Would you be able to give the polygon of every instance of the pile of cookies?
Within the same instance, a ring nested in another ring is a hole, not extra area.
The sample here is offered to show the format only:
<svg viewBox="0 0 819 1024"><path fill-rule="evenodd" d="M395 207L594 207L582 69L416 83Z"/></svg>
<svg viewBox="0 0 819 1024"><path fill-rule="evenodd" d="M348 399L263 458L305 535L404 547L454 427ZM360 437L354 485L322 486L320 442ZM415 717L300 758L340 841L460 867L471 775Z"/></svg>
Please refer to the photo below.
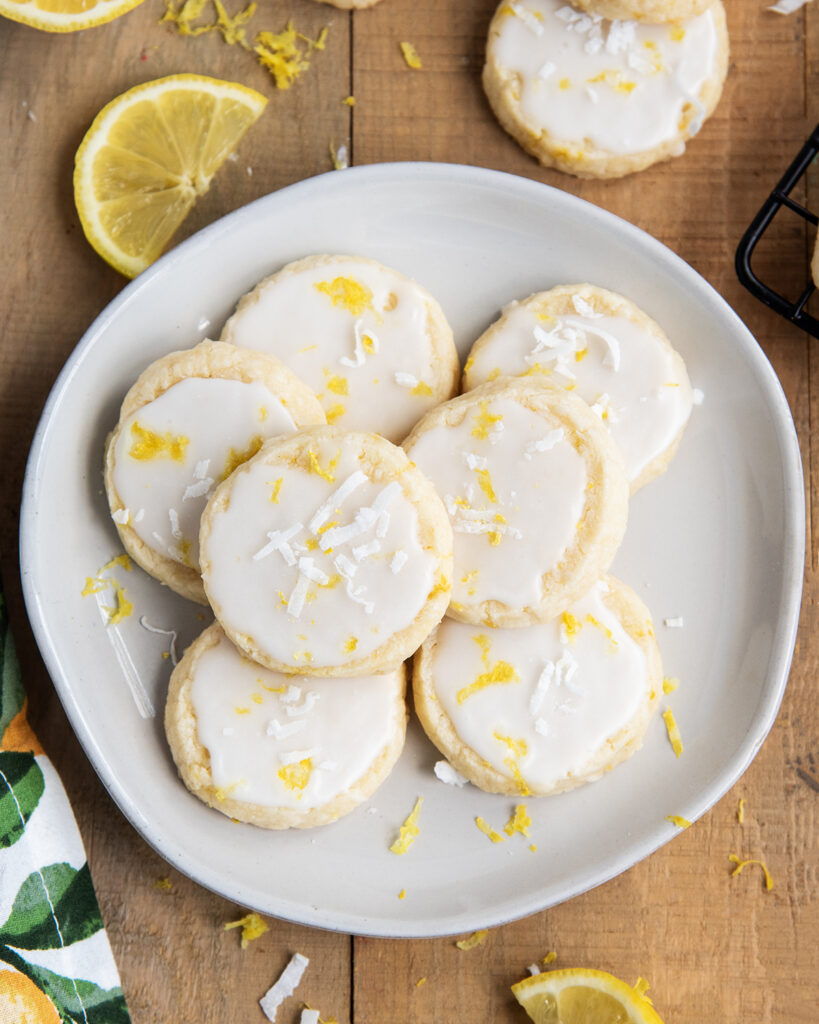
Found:
<svg viewBox="0 0 819 1024"><path fill-rule="evenodd" d="M486 791L542 796L598 777L638 748L658 698L662 671L650 615L631 590L606 574L626 529L629 494L667 468L692 409L692 392L683 363L658 325L625 298L586 284L557 287L511 304L473 346L459 387L459 360L445 315L429 292L395 271L360 257L316 255L289 265L243 297L217 343L210 340L152 363L129 391L107 446L105 476L111 514L127 551L146 571L188 599L210 605L216 620L188 649L171 677L165 717L167 738L182 779L195 796L233 818L269 828L306 827L332 821L367 799L394 766L403 747L407 719L405 661L413 656L414 706L428 736L446 758L440 777L464 777Z"/></svg>
<svg viewBox="0 0 819 1024"><path fill-rule="evenodd" d="M483 78L484 89L498 121L521 145L544 165L581 177L618 178L684 152L686 141L696 134L717 105L727 72L729 47L725 13L721 0L575 0L571 6L560 0L502 0L490 25Z"/></svg>

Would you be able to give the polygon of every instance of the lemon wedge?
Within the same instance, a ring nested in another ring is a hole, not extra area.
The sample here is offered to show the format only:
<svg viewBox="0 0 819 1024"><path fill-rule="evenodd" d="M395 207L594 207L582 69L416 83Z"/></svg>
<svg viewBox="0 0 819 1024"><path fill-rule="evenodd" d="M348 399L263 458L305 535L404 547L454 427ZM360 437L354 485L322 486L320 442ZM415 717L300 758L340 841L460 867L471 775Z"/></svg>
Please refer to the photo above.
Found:
<svg viewBox="0 0 819 1024"><path fill-rule="evenodd" d="M158 79L130 89L101 109L84 138L75 157L74 196L82 227L90 244L108 263L127 276L136 276L158 257L199 196L205 193L214 174L267 104L266 97L239 84L191 74L181 74Z"/></svg>
<svg viewBox="0 0 819 1024"><path fill-rule="evenodd" d="M581 968L573 968L541 973L512 985L512 992L535 1024L662 1024L660 1017L645 998L633 987L603 971Z"/></svg>
<svg viewBox="0 0 819 1024"><path fill-rule="evenodd" d="M0 0L0 15L45 31L61 33L72 32L108 22L138 6L144 0Z"/></svg>

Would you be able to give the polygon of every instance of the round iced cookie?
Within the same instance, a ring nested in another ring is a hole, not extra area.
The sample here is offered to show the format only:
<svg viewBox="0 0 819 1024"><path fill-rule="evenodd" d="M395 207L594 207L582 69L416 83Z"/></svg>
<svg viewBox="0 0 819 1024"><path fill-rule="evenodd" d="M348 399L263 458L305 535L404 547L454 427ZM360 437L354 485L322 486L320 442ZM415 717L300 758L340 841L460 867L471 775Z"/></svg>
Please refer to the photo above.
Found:
<svg viewBox="0 0 819 1024"><path fill-rule="evenodd" d="M428 480L412 466L403 451L380 436L319 427L268 444L216 490L203 515L200 541L203 581L213 611L232 640L252 658L273 670L323 676L352 676L391 671L410 655L443 616L451 593L452 533L444 506Z"/></svg>
<svg viewBox="0 0 819 1024"><path fill-rule="evenodd" d="M559 617L527 628L486 630L446 618L427 640L414 658L413 683L415 709L429 738L457 770L481 789L495 793L543 795L563 791L599 777L638 750L661 691L662 667L649 612L630 589L611 577L604 577Z"/></svg>
<svg viewBox="0 0 819 1024"><path fill-rule="evenodd" d="M609 19L634 20L649 23L668 23L684 21L704 12L715 0L573 0L573 6L583 11Z"/></svg>
<svg viewBox="0 0 819 1024"><path fill-rule="evenodd" d="M504 378L484 385L431 411L403 443L408 455L442 494L455 535L452 601L447 614L462 621L500 627L525 626L551 618L584 593L610 565L625 531L629 489L621 456L601 422L585 402L539 378Z"/></svg>
<svg viewBox="0 0 819 1024"><path fill-rule="evenodd" d="M543 165L582 177L619 177L684 152L685 142L697 133L718 102L727 70L729 48L724 8L718 0L697 16L678 23L654 25L633 21L607 21L598 14L585 13L556 0L503 0L490 25L483 82L487 97L502 126Z"/></svg>
<svg viewBox="0 0 819 1024"><path fill-rule="evenodd" d="M392 269L363 257L325 255L308 257L290 264L264 281L242 299L225 326L221 339L249 348L266 351L280 359L317 393L329 422L346 429L380 433L397 444L427 410L458 392L459 362L451 330L438 303L421 286Z"/></svg>
<svg viewBox="0 0 819 1024"><path fill-rule="evenodd" d="M301 828L331 823L367 799L388 775L403 748L406 724L404 665L387 675L337 680L308 678L274 673L250 661L234 646L215 622L190 646L171 676L165 714L165 729L173 757L185 786L197 797L233 819L272 829Z"/></svg>
<svg viewBox="0 0 819 1024"><path fill-rule="evenodd" d="M265 440L324 422L324 414L313 393L280 362L268 355L206 340L190 350L171 353L148 366L125 396L117 426L108 439L105 460L105 484L112 517L126 551L144 570L186 598L207 605L199 569L199 528L201 514L214 487L261 447Z"/></svg>
<svg viewBox="0 0 819 1024"><path fill-rule="evenodd" d="M625 297L588 284L559 286L505 306L501 316L474 344L464 368L464 391L501 376L541 373L586 401L599 416L622 452L632 492L664 471L676 451L692 409L692 391L684 363L658 324Z"/></svg>

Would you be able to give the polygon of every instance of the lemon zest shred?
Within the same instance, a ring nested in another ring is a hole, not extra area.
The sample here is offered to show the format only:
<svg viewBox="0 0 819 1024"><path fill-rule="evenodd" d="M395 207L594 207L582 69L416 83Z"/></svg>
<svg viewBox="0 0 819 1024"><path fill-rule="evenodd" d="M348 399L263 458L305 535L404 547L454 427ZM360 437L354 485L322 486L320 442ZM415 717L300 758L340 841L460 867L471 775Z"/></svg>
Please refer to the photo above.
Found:
<svg viewBox="0 0 819 1024"><path fill-rule="evenodd" d="M369 309L372 309L373 293L369 287L351 277L338 276L331 281L323 281L313 284L316 290L328 296L334 306L345 309L357 318Z"/></svg>
<svg viewBox="0 0 819 1024"><path fill-rule="evenodd" d="M650 1005L654 1005L650 997L646 994L651 986L648 980L641 976L639 976L633 987L635 991L640 997L642 999Z"/></svg>
<svg viewBox="0 0 819 1024"><path fill-rule="evenodd" d="M322 29L318 39L314 40L297 31L291 19L280 33L261 31L256 36L254 50L260 62L273 76L277 88L284 90L289 89L297 78L310 67L310 59L313 51L325 49L328 28ZM306 44L306 49L301 47L302 43Z"/></svg>
<svg viewBox="0 0 819 1024"><path fill-rule="evenodd" d="M422 69L423 65L420 57L414 45L410 42L399 42L400 49L405 62L410 69L417 70Z"/></svg>
<svg viewBox="0 0 819 1024"><path fill-rule="evenodd" d="M731 873L731 877L739 875L746 866L753 865L759 865L764 874L766 890L771 891L774 886L773 880L765 863L759 859L754 859L742 860L738 855L731 853L728 859L737 865Z"/></svg>
<svg viewBox="0 0 819 1024"><path fill-rule="evenodd" d="M112 578L108 582L113 589L116 603L113 607L106 607L105 609L109 616L108 621L109 625L117 624L126 618L131 616L133 612L133 605L126 595L126 591L118 581Z"/></svg>
<svg viewBox="0 0 819 1024"><path fill-rule="evenodd" d="M301 793L305 788L309 782L312 771L312 759L308 757L288 765L282 766L278 771L278 776L282 781L287 789Z"/></svg>
<svg viewBox="0 0 819 1024"><path fill-rule="evenodd" d="M745 798L740 798L737 809L737 821L741 824L743 824L745 819L745 805L746 801Z"/></svg>
<svg viewBox="0 0 819 1024"><path fill-rule="evenodd" d="M159 458L167 458L184 464L187 449L190 439L183 435L175 435L168 431L161 435L149 429L134 421L131 426L131 434L134 439L128 453L130 457L138 461L148 461Z"/></svg>
<svg viewBox="0 0 819 1024"><path fill-rule="evenodd" d="M583 624L580 620L569 611L565 611L561 617L561 621L566 633L566 635L570 643L574 643L576 637L582 628Z"/></svg>
<svg viewBox="0 0 819 1024"><path fill-rule="evenodd" d="M309 467L309 471L317 475L331 483L335 482L336 477L334 472L339 460L340 452L329 462L327 469L323 469L313 448L308 450Z"/></svg>
<svg viewBox="0 0 819 1024"><path fill-rule="evenodd" d="M557 957L556 951L550 951L542 958L541 963L544 965L548 965L556 961Z"/></svg>
<svg viewBox="0 0 819 1024"><path fill-rule="evenodd" d="M349 388L347 379L340 375L330 375L327 381L326 386L328 390L337 395L341 395L345 396L349 395Z"/></svg>
<svg viewBox="0 0 819 1024"><path fill-rule="evenodd" d="M670 743L676 757L680 757L684 749L679 729L671 709L666 709L662 716L665 722Z"/></svg>
<svg viewBox="0 0 819 1024"><path fill-rule="evenodd" d="M498 661L487 671L481 674L471 683L457 692L456 698L459 705L475 693L493 685L506 685L521 680L514 667L507 661Z"/></svg>
<svg viewBox="0 0 819 1024"><path fill-rule="evenodd" d="M423 381L419 381L410 391L410 394L414 396L426 397L430 397L433 393L430 385Z"/></svg>
<svg viewBox="0 0 819 1024"><path fill-rule="evenodd" d="M475 472L478 478L480 488L491 502L497 503L497 498L491 480L489 469L476 469Z"/></svg>
<svg viewBox="0 0 819 1024"><path fill-rule="evenodd" d="M682 829L687 829L692 824L689 820L681 816L673 814L674 815L666 815L665 820Z"/></svg>
<svg viewBox="0 0 819 1024"><path fill-rule="evenodd" d="M325 411L325 414L328 424L332 424L343 415L346 411L345 407L342 404L338 403Z"/></svg>
<svg viewBox="0 0 819 1024"><path fill-rule="evenodd" d="M241 715L250 714L250 709L246 707L238 706L238 705L233 707L236 714Z"/></svg>
<svg viewBox="0 0 819 1024"><path fill-rule="evenodd" d="M272 482L268 482L268 486L272 487L270 498L270 502L274 504L278 504L284 477L280 477Z"/></svg>
<svg viewBox="0 0 819 1024"><path fill-rule="evenodd" d="M132 563L128 553L122 553L108 561L99 572L98 575L107 570L117 567L121 567L127 571L132 571Z"/></svg>
<svg viewBox="0 0 819 1024"><path fill-rule="evenodd" d="M356 101L353 95L349 95L343 99L342 102L349 107L355 107Z"/></svg>
<svg viewBox="0 0 819 1024"><path fill-rule="evenodd" d="M518 792L523 796L531 796L531 790L522 773L516 760L510 757L505 759L504 763L509 769L518 788Z"/></svg>
<svg viewBox="0 0 819 1024"><path fill-rule="evenodd" d="M672 677L664 677L662 685L663 693L667 695L677 689L679 685L679 679Z"/></svg>
<svg viewBox="0 0 819 1024"><path fill-rule="evenodd" d="M241 465L247 461L258 452L263 443L263 439L261 435L257 435L252 438L245 449L241 450L230 447L227 454L221 480L225 480L229 476Z"/></svg>
<svg viewBox="0 0 819 1024"><path fill-rule="evenodd" d="M160 891L170 891L172 888L172 884L170 880L167 876L163 876L156 879L153 884L154 888Z"/></svg>
<svg viewBox="0 0 819 1024"><path fill-rule="evenodd" d="M528 751L528 742L524 739L515 739L509 736L505 736L501 734L496 730L493 734L495 739L507 746L511 754L519 757L525 756Z"/></svg>
<svg viewBox="0 0 819 1024"><path fill-rule="evenodd" d="M466 951L473 949L480 945L485 941L488 934L488 929L483 929L475 932L467 938L456 942L455 945L459 950Z"/></svg>
<svg viewBox="0 0 819 1024"><path fill-rule="evenodd" d="M398 895L398 900L402 900L406 898L406 889L402 888Z"/></svg>
<svg viewBox="0 0 819 1024"><path fill-rule="evenodd" d="M358 644L358 640L356 636L350 635L345 643L344 648L345 653L351 653L356 650Z"/></svg>
<svg viewBox="0 0 819 1024"><path fill-rule="evenodd" d="M269 926L265 922L258 913L252 912L235 921L224 923L223 930L230 930L238 927L241 928L241 936L240 945L242 949L246 949L251 941L255 940L269 930Z"/></svg>
<svg viewBox="0 0 819 1024"><path fill-rule="evenodd" d="M526 837L530 837L529 827L532 823L525 804L517 804L508 822L504 827L504 832L510 837L517 832Z"/></svg>
<svg viewBox="0 0 819 1024"><path fill-rule="evenodd" d="M491 546L497 546L501 543L503 535L500 531L494 530L496 531L489 531L488 534L489 541ZM497 513L494 517L494 522L504 525L508 522L506 519L501 513Z"/></svg>
<svg viewBox="0 0 819 1024"><path fill-rule="evenodd" d="M506 837L496 830L485 821L480 815L475 818L475 823L478 829L490 839L494 843L498 843L506 841Z"/></svg>
<svg viewBox="0 0 819 1024"><path fill-rule="evenodd" d="M219 802L223 802L242 784L241 780L224 787L216 787L214 794L216 798Z"/></svg>
<svg viewBox="0 0 819 1024"><path fill-rule="evenodd" d="M81 592L82 597L89 596L103 591L109 584L109 580L99 577L92 577L88 576L86 580L85 584Z"/></svg>
<svg viewBox="0 0 819 1024"><path fill-rule="evenodd" d="M399 835L389 848L390 852L400 855L406 854L419 833L418 821L423 801L423 797L419 795L413 808L399 829Z"/></svg>
<svg viewBox="0 0 819 1024"><path fill-rule="evenodd" d="M471 432L472 436L480 440L484 440L488 439L490 429L493 424L502 420L502 414L493 414L489 412L489 402L483 399L479 404L479 412L474 416L473 421L474 424Z"/></svg>
<svg viewBox="0 0 819 1024"><path fill-rule="evenodd" d="M419 988L425 984L427 980L427 976L422 976L415 984L415 988Z"/></svg>

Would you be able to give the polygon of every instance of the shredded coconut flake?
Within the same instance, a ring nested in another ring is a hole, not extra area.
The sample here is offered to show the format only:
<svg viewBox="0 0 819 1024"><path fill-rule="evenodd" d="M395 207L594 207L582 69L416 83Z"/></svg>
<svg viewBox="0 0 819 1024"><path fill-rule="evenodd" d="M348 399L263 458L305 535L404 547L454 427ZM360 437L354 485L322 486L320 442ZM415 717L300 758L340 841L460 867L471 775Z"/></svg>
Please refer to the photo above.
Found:
<svg viewBox="0 0 819 1024"><path fill-rule="evenodd" d="M527 444L524 450L524 458L528 460L532 459L534 454L546 452L552 449L557 444L563 440L565 436L564 429L561 427L553 430L543 437Z"/></svg>
<svg viewBox="0 0 819 1024"><path fill-rule="evenodd" d="M802 8L810 0L777 0L777 2L766 9L784 15L790 14Z"/></svg>
<svg viewBox="0 0 819 1024"><path fill-rule="evenodd" d="M534 728L537 733L545 737L549 735L548 722L543 718L537 718Z"/></svg>
<svg viewBox="0 0 819 1024"><path fill-rule="evenodd" d="M683 628L684 624L684 620L682 616L678 616L680 617L666 618L664 619L664 623L665 627L670 628Z"/></svg>
<svg viewBox="0 0 819 1024"><path fill-rule="evenodd" d="M541 80L547 80L550 76L554 74L557 69L556 65L551 61L546 61L537 72L537 78Z"/></svg>
<svg viewBox="0 0 819 1024"><path fill-rule="evenodd" d="M543 25L539 19L521 3L514 0L509 5L514 14L525 24L527 28L537 36L541 36L544 30Z"/></svg>
<svg viewBox="0 0 819 1024"><path fill-rule="evenodd" d="M302 761L317 757L318 752L317 748L309 748L302 750L297 750L285 752L280 752L278 755L280 764L284 766L300 763Z"/></svg>
<svg viewBox="0 0 819 1024"><path fill-rule="evenodd" d="M126 508L115 511L111 516L112 520L117 524L124 525L128 523L130 518L130 511Z"/></svg>
<svg viewBox="0 0 819 1024"><path fill-rule="evenodd" d="M266 735L271 736L277 739L282 739L290 736L302 730L308 724L304 721L298 721L282 725L278 720L273 719L267 723L266 731Z"/></svg>
<svg viewBox="0 0 819 1024"><path fill-rule="evenodd" d="M464 786L469 781L448 762L444 760L440 760L435 763L433 770L436 777L443 783L460 787Z"/></svg>
<svg viewBox="0 0 819 1024"><path fill-rule="evenodd" d="M180 526L178 512L173 508L169 508L168 513L172 536L177 540L181 540L183 536Z"/></svg>
<svg viewBox="0 0 819 1024"><path fill-rule="evenodd" d="M289 704L286 708L286 712L289 717L303 716L309 713L313 708L320 698L320 694L315 691L309 691L306 695L303 704L296 706Z"/></svg>
<svg viewBox="0 0 819 1024"><path fill-rule="evenodd" d="M309 963L309 959L301 954L296 953L292 958L276 982L265 994L260 1001L260 1007L271 1024L275 1024L278 1009L286 998L292 996L300 982L305 970Z"/></svg>
<svg viewBox="0 0 819 1024"><path fill-rule="evenodd" d="M699 406L703 404L705 396L703 391L698 388L694 388L692 392L692 400L693 404Z"/></svg>
<svg viewBox="0 0 819 1024"><path fill-rule="evenodd" d="M540 968L537 964L533 963L528 966L527 970L531 976L539 975L541 972Z"/></svg>
<svg viewBox="0 0 819 1024"><path fill-rule="evenodd" d="M299 1024L320 1024L320 1018L319 1011L311 1008L304 1008L301 1013Z"/></svg>
<svg viewBox="0 0 819 1024"><path fill-rule="evenodd" d="M171 663L175 667L178 662L176 644L178 636L177 631L165 629L151 625L144 615L139 620L140 625L149 632L160 635L166 636L170 638L170 642L168 651Z"/></svg>
<svg viewBox="0 0 819 1024"><path fill-rule="evenodd" d="M530 714L536 715L542 706L543 701L550 685L555 675L556 668L555 663L550 661L545 664L536 684L535 689L530 699L529 708Z"/></svg>
<svg viewBox="0 0 819 1024"><path fill-rule="evenodd" d="M290 684L280 700L286 704L295 703L300 699L302 691L300 687L293 684Z"/></svg>
<svg viewBox="0 0 819 1024"><path fill-rule="evenodd" d="M397 574L401 570L408 560L409 557L403 549L398 549L394 554L392 559L390 562L390 568L393 574Z"/></svg>
<svg viewBox="0 0 819 1024"><path fill-rule="evenodd" d="M591 304L578 294L572 295L572 303L578 315L591 319L600 318L603 314L596 312Z"/></svg>
<svg viewBox="0 0 819 1024"><path fill-rule="evenodd" d="M407 372L398 371L394 375L395 382L400 386L407 388L412 388L417 387L419 383L419 379L413 375Z"/></svg>

